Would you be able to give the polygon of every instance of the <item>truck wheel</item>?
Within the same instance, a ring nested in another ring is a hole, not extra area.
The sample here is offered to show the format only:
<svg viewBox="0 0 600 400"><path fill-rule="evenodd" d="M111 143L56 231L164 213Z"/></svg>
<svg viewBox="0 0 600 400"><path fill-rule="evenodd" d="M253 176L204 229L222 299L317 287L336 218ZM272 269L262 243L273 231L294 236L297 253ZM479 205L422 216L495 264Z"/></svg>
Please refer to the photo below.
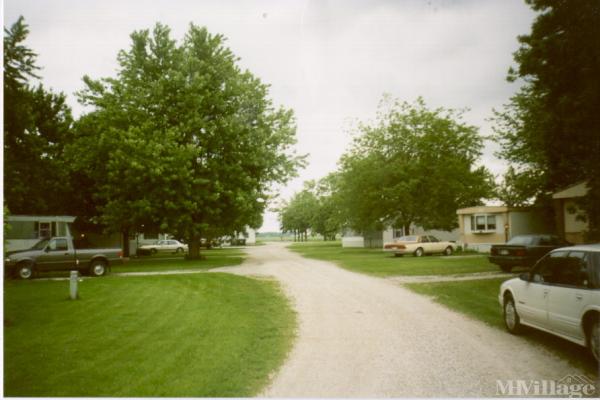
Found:
<svg viewBox="0 0 600 400"><path fill-rule="evenodd" d="M101 260L96 260L92 262L90 266L89 273L92 276L100 277L105 275L107 270L106 266L106 262L105 262Z"/></svg>
<svg viewBox="0 0 600 400"><path fill-rule="evenodd" d="M422 248L421 249L420 247L415 250L414 255L416 257L420 257L422 256L424 252Z"/></svg>
<svg viewBox="0 0 600 400"><path fill-rule="evenodd" d="M33 275L33 263L29 262L25 262L23 263L22 263L17 266L16 275L19 279L28 280L26 279L31 279Z"/></svg>
<svg viewBox="0 0 600 400"><path fill-rule="evenodd" d="M510 273L512 269L512 266L508 265L500 265L501 270L504 272Z"/></svg>

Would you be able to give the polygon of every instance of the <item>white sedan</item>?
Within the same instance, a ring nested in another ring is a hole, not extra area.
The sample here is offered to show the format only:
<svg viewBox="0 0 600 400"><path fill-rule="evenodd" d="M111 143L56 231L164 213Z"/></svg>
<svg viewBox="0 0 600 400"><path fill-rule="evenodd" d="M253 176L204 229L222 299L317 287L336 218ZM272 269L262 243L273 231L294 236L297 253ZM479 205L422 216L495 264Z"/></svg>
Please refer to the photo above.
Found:
<svg viewBox="0 0 600 400"><path fill-rule="evenodd" d="M412 254L415 256L419 257L425 254L441 253L445 255L451 255L457 246L455 243L447 241L439 241L436 237L429 235L412 235L408 236L403 236L390 243L386 243L384 246L384 251L388 252L392 252L397 256L401 256L405 254Z"/></svg>
<svg viewBox="0 0 600 400"><path fill-rule="evenodd" d="M188 250L188 245L180 242L176 240L170 240L158 240L155 244L139 246L139 250L142 252L153 254L160 252L166 252L182 254Z"/></svg>
<svg viewBox="0 0 600 400"><path fill-rule="evenodd" d="M600 361L600 244L558 248L549 253L539 261L530 272L524 273L519 277L504 282L500 287L499 300L503 308L504 321L508 331L515 334L520 332L523 325L542 330L583 346L587 346L596 360Z"/></svg>

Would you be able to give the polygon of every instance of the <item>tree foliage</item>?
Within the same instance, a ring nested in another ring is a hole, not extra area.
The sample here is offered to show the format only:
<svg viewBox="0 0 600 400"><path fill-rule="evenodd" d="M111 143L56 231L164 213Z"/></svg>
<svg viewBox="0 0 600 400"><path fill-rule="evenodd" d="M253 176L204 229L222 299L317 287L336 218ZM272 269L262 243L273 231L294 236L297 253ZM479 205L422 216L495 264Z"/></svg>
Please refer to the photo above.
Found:
<svg viewBox="0 0 600 400"><path fill-rule="evenodd" d="M285 182L303 162L292 150L295 139L295 125L292 111L281 108L276 108L268 98L268 87L249 72L240 70L235 55L225 46L223 36L210 34L206 29L191 25L181 44L171 38L169 27L157 23L153 30L136 31L131 36L131 47L118 53L119 70L116 77L96 80L84 77L85 87L79 94L80 101L93 109L78 122L77 139L69 149L77 178L83 182L94 182L94 192L88 196L88 202L96 205L101 222L117 230L137 229L142 223L189 239L191 256L197 256L201 237L209 237L226 232L241 231L245 225L258 227L269 196L269 188L272 182Z"/></svg>
<svg viewBox="0 0 600 400"><path fill-rule="evenodd" d="M317 182L311 181L305 182L303 190L295 194L289 202L284 202L279 209L279 218L282 231L294 233L296 237L301 240L307 236L307 232L310 230L312 234L319 234L323 236L324 240L335 240L336 234L340 232L342 222L336 197L335 184L336 178L336 174L331 174Z"/></svg>
<svg viewBox="0 0 600 400"><path fill-rule="evenodd" d="M63 161L64 144L70 139L72 122L71 110L66 104L64 95L52 93L39 84L34 84L37 77L36 54L24 44L29 31L22 16L9 29L5 29L4 42L4 188L5 202L14 214L58 214L68 212L68 200L72 192L67 176L67 167Z"/></svg>
<svg viewBox="0 0 600 400"><path fill-rule="evenodd" d="M520 48L513 54L518 68L509 70L508 81L522 80L523 86L505 107L495 115L496 138L501 145L500 156L514 164L506 183L512 192L522 199L533 199L538 202L549 204L549 197L551 193L584 180L588 181L589 193L582 203L588 217L592 236L600 237L600 164L598 160L600 147L600 59L600 1L575 2L542 0L527 0L528 4L539 13L531 28L531 34L519 36Z"/></svg>
<svg viewBox="0 0 600 400"><path fill-rule="evenodd" d="M381 103L376 123L359 125L358 134L350 150L344 154L340 162L337 197L348 227L360 232L382 229L386 226L407 227L414 223L426 228L449 229L456 227L456 212L458 208L480 204L481 199L489 196L492 188L491 176L485 168L476 166L483 144L476 128L461 121L462 112L441 108L429 110L421 98L413 103L399 102L387 97Z"/></svg>

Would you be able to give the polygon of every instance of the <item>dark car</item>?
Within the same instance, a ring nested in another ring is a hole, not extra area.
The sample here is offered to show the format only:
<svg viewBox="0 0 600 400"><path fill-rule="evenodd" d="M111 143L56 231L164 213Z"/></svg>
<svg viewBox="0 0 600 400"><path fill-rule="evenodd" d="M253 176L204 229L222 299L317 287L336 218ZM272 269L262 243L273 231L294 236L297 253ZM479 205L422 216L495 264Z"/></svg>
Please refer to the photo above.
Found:
<svg viewBox="0 0 600 400"><path fill-rule="evenodd" d="M505 245L493 245L491 248L490 262L499 265L503 272L509 272L516 266L531 267L540 259L549 252L557 248L571 245L572 244L556 235L544 234L533 234L531 235L521 235L513 237Z"/></svg>

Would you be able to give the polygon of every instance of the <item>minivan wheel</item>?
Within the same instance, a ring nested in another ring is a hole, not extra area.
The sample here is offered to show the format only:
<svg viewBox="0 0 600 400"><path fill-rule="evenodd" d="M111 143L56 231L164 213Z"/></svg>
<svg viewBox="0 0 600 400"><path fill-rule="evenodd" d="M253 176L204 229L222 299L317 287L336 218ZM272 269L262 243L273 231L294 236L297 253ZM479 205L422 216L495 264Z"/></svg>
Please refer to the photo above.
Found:
<svg viewBox="0 0 600 400"><path fill-rule="evenodd" d="M422 256L424 252L422 248L421 249L420 247L416 249L414 253L414 256L419 257L421 257Z"/></svg>
<svg viewBox="0 0 600 400"><path fill-rule="evenodd" d="M93 261L89 269L90 275L98 277L102 276L106 274L106 264L104 261L98 260L97 261Z"/></svg>
<svg viewBox="0 0 600 400"><path fill-rule="evenodd" d="M600 362L600 323L597 316L596 320L591 327L589 331L588 338L588 343L589 349L591 353L597 362Z"/></svg>
<svg viewBox="0 0 600 400"><path fill-rule="evenodd" d="M508 331L513 334L517 334L521 332L522 326L520 322L520 318L517 312L515 305L514 300L511 296L506 296L504 302L503 313L505 325Z"/></svg>
<svg viewBox="0 0 600 400"><path fill-rule="evenodd" d="M29 262L30 263L23 263L19 265L18 265L16 273L17 277L24 280L31 279L33 275L33 264Z"/></svg>

